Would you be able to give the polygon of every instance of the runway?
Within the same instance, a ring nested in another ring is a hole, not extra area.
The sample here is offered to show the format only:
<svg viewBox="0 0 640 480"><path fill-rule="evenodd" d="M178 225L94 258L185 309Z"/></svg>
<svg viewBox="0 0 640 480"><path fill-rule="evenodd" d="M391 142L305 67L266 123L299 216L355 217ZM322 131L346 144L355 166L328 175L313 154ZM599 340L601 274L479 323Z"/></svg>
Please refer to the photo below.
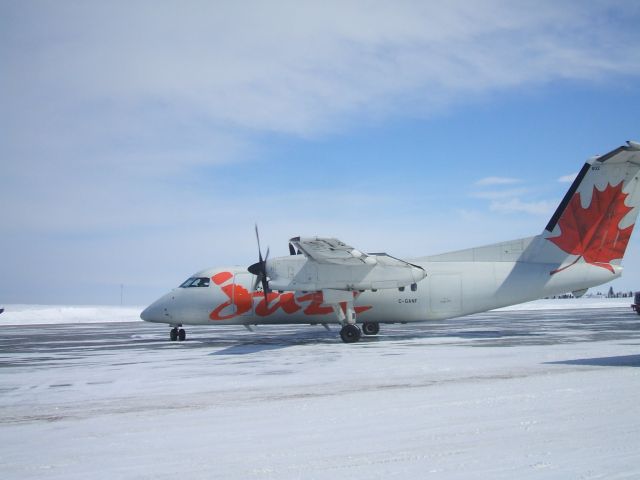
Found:
<svg viewBox="0 0 640 480"><path fill-rule="evenodd" d="M240 327L187 327L187 342L168 342L169 327L141 322L5 326L0 343L0 472L1 478L212 478L416 478L431 473L441 478L538 478L544 468L544 478L632 478L640 475L640 411L637 400L640 389L640 317L627 308L491 312L443 322L406 325L381 325L381 334L350 345L340 342L337 327L259 326L253 334Z"/></svg>
<svg viewBox="0 0 640 480"><path fill-rule="evenodd" d="M188 342L175 344L168 341L169 326L137 322L5 326L0 340L1 366L6 367L31 365L41 367L52 361L59 365L61 360L109 352L111 359L116 351L153 351L179 348L191 350L214 349L217 354L250 352L297 345L340 344L337 325L330 326L332 333L319 326L255 326L253 334L242 327L222 327L184 326L188 333ZM508 311L484 313L445 321L411 324L382 324L380 336L363 336L361 344L390 343L397 346L398 342L439 339L439 345L494 346L554 345L568 343L632 339L640 338L640 317L627 308L608 309Z"/></svg>

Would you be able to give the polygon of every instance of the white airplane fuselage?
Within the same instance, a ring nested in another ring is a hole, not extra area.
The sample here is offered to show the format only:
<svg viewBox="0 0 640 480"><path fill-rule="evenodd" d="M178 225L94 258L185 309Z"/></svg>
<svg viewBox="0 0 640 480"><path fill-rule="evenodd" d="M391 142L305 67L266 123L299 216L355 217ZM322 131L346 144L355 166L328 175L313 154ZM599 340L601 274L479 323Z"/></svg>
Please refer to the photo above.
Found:
<svg viewBox="0 0 640 480"><path fill-rule="evenodd" d="M404 322L419 322L457 317L573 291L578 292L610 281L620 276L623 269L618 265L613 266L614 271L586 263L578 263L565 270L553 273L557 268L557 264L516 261L452 261L445 258L450 255L411 260L425 269L427 277L416 284L415 288L408 287L358 292L354 300L358 323L365 322L387 323ZM245 267L234 266L204 270L193 276L213 279L207 287L175 288L145 310L142 318L161 323L204 325L315 324L339 323L331 308L324 305L314 292L273 292L267 295L268 304L261 290L251 291L256 279ZM490 246L499 251L506 257L510 254L505 249L514 242ZM522 243L544 241L539 237L517 241ZM480 248L457 253L461 256L471 255Z"/></svg>

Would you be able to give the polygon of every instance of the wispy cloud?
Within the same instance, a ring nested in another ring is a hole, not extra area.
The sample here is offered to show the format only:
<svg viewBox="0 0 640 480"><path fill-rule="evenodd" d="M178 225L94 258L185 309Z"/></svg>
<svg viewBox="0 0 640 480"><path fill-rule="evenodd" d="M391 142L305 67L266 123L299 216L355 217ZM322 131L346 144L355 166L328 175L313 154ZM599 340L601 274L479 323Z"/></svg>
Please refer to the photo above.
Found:
<svg viewBox="0 0 640 480"><path fill-rule="evenodd" d="M516 188L518 189L495 190L489 190L472 192L470 196L474 198L492 200L496 200L500 199L518 197L526 194L530 192L530 189L526 188Z"/></svg>
<svg viewBox="0 0 640 480"><path fill-rule="evenodd" d="M536 200L527 200L527 197L535 196L536 189L531 187L522 187L520 188L495 189L480 191L476 191L469 194L470 197L490 201L488 207L489 211L505 214L523 213L537 216L551 214L555 202ZM500 185L500 183L496 184L489 183L488 185L495 187ZM510 183L506 182L502 185L507 185Z"/></svg>
<svg viewBox="0 0 640 480"><path fill-rule="evenodd" d="M554 202L545 201L529 202L523 201L517 198L507 199L509 200L491 202L489 209L492 211L503 213L525 213L533 215L550 215L555 207Z"/></svg>
<svg viewBox="0 0 640 480"><path fill-rule="evenodd" d="M502 177L490 176L492 177L487 177L480 179L475 182L475 185L480 186L489 186L506 185L510 185L520 183L521 181L520 179L508 177Z"/></svg>
<svg viewBox="0 0 640 480"><path fill-rule="evenodd" d="M576 177L577 175L575 172L574 174L566 175L562 176L558 178L558 182L563 183L572 183Z"/></svg>
<svg viewBox="0 0 640 480"><path fill-rule="evenodd" d="M75 111L103 109L102 101L114 102L115 117L169 114L187 119L194 115L222 126L309 135L342 127L348 119L412 112L426 114L468 96L557 79L593 79L613 73L639 73L640 55L636 38L623 30L615 32L618 43L602 42L612 27L595 21L609 11L607 3L555 2L514 3L492 0L476 5L457 0L444 4L404 2L363 7L351 2L327 2L302 6L296 2L262 3L193 2L187 10L178 2L138 2L134 5L84 1L82 8L68 4L44 4L25 15L19 7L7 8L2 32L4 65L26 73L4 84L8 99L16 92L20 100L36 98L58 111L66 105ZM43 82L47 82L50 94L44 99L38 96ZM14 15L21 22L9 22Z"/></svg>

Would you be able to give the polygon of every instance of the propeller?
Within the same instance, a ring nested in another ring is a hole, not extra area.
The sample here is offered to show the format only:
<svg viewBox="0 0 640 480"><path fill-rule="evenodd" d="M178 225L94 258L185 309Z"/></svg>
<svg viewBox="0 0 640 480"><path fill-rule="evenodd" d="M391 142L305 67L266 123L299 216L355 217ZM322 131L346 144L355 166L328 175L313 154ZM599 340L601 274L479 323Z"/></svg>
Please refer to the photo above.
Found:
<svg viewBox="0 0 640 480"><path fill-rule="evenodd" d="M256 281L253 288L254 290L257 288L258 282L261 282L263 288L263 292L265 297L265 301L267 301L267 295L270 291L268 284L266 268L267 261L269 254L269 247L267 250L265 258L262 257L260 241L258 229L257 224L255 226L255 230L258 247L259 255L259 262L255 263L248 267L248 271L254 275L256 275Z"/></svg>

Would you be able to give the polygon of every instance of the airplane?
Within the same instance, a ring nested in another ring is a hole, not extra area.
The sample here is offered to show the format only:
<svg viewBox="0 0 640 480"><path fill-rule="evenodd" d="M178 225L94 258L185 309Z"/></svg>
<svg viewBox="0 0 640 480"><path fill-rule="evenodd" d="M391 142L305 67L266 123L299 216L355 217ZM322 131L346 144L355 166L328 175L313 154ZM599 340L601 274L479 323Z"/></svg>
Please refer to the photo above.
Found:
<svg viewBox="0 0 640 480"><path fill-rule="evenodd" d="M579 298L590 288L620 277L623 271L621 263L639 212L640 143L629 141L625 145L587 160L541 234L480 247L405 260L383 253L365 253L335 238L317 237L294 237L289 240L289 255L270 259L268 250L263 258L257 229L258 261L247 268L236 266L206 269L196 273L146 308L140 315L143 321L170 324L170 341L187 339L183 325L243 325L250 331L254 325L293 324L322 325L330 331L329 324L340 324L340 338L346 343L356 342L364 335L378 335L381 324L423 322L453 318L569 292Z"/></svg>

